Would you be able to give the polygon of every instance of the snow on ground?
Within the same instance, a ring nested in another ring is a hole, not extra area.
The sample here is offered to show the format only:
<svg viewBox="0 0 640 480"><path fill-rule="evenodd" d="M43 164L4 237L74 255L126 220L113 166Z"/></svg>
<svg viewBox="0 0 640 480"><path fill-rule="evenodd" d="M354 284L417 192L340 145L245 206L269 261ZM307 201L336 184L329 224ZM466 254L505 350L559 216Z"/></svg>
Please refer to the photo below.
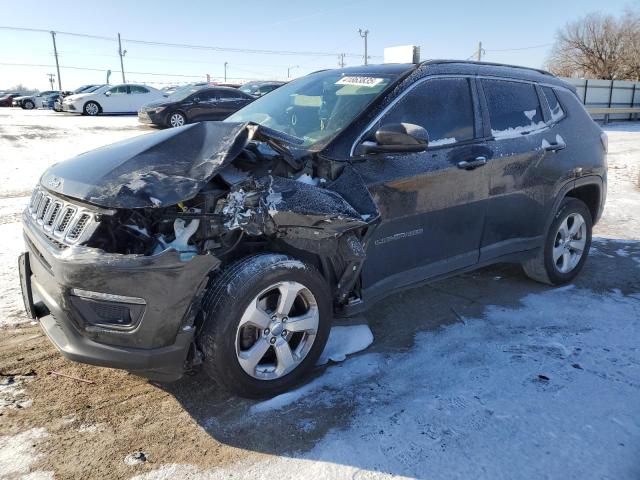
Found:
<svg viewBox="0 0 640 480"><path fill-rule="evenodd" d="M6 436L0 437L0 475L4 478L20 478L24 480L46 480L54 478L53 472L30 471L31 467L37 460L39 456L35 448L35 442L40 439L47 436L47 432L41 428L34 428L13 436Z"/></svg>
<svg viewBox="0 0 640 480"><path fill-rule="evenodd" d="M213 469L202 469L194 465L175 465L169 458L141 478L280 478L372 479L393 478L595 478L640 479L640 292L630 291L630 285L600 289L596 274L592 282L555 289L534 288L515 303L497 301L462 321L431 331L416 330L412 347L403 349L374 349L329 366L314 379L295 390L265 402L233 402L240 411L239 419L222 424L216 417L202 427L211 435L246 451L241 460ZM0 278L4 293L0 306L0 327L23 321L16 270L16 256L23 247L18 219L30 189L45 166L82 151L148 131L137 127L134 117L76 117L39 112L10 112L0 109L0 162L6 167L0 177L0 234L4 239L0 257ZM608 201L603 220L595 229L594 256L640 268L640 191L636 188L640 164L640 123L607 126L610 148ZM0 438L0 473L16 477L27 473L38 457L37 442L48 433L38 428ZM367 326L336 327L322 360L338 360L371 344L372 336ZM285 417L294 419L298 427L286 435L300 438L300 448L285 452L271 445L271 437L255 443L242 435ZM342 418L332 429L320 429L328 417ZM29 478L49 478L50 472L33 472ZM6 391L17 398L20 387L6 386ZM426 324L432 312L420 310ZM305 438L318 438L309 448ZM401 299L396 299L398 312L402 312ZM224 438L225 431L240 432Z"/></svg>
<svg viewBox="0 0 640 480"><path fill-rule="evenodd" d="M36 110L15 112L15 109L0 108L0 163L3 167L0 172L0 197L28 195L45 169L50 165L92 149L134 136L154 131L148 127L140 125L135 116L122 116L88 117L72 114L62 114L49 110Z"/></svg>

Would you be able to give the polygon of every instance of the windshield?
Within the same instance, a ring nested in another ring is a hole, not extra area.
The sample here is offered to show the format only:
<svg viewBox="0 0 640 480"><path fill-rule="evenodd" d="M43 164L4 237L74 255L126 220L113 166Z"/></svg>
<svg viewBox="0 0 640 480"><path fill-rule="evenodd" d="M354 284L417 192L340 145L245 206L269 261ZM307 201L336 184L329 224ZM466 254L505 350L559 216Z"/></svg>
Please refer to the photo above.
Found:
<svg viewBox="0 0 640 480"><path fill-rule="evenodd" d="M346 74L340 71L331 70L308 75L293 81L258 99L229 117L224 121L233 122L253 122L302 139L305 147L328 140L352 122L396 77L388 74Z"/></svg>
<svg viewBox="0 0 640 480"><path fill-rule="evenodd" d="M91 93L95 91L104 86L105 85L93 85L95 86L91 86L83 90L82 93Z"/></svg>

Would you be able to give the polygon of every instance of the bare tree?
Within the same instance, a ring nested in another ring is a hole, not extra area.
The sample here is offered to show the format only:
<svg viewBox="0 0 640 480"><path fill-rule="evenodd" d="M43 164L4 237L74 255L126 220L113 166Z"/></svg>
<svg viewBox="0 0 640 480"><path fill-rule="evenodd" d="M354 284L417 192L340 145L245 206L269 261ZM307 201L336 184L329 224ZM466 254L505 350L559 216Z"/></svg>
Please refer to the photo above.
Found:
<svg viewBox="0 0 640 480"><path fill-rule="evenodd" d="M638 47L640 43L640 17L637 12L628 10L618 19L611 15L604 15L597 13L590 14L574 22L568 24L558 32L548 63L548 68L557 75L572 77L585 77L604 79L637 79L640 68L640 56Z"/></svg>

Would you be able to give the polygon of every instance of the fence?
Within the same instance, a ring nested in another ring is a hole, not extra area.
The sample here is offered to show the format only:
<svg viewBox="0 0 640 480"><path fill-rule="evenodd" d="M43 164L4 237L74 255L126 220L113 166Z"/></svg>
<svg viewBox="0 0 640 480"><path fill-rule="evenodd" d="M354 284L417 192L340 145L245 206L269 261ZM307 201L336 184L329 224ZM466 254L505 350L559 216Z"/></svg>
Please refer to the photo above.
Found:
<svg viewBox="0 0 640 480"><path fill-rule="evenodd" d="M583 79L566 78L564 79L575 86L579 97L583 102L585 106L595 120L601 120L606 122L610 120L631 120L638 117L640 110L640 82L636 82L619 80L605 80ZM635 111L629 111L629 109L635 109ZM624 113L616 113L621 111L622 109Z"/></svg>

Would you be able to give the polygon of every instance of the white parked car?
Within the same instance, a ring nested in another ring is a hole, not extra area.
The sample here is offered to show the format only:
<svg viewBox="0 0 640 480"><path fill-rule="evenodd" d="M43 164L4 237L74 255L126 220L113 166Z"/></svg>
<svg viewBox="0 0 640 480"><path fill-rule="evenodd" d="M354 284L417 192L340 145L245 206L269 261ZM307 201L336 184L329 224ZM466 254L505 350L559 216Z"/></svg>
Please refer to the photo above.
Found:
<svg viewBox="0 0 640 480"><path fill-rule="evenodd" d="M150 86L134 84L121 84L119 85L102 87L90 93L83 93L69 96L63 99L63 111L78 113L94 116L103 113L136 113L144 105L150 102L164 98L164 93Z"/></svg>

